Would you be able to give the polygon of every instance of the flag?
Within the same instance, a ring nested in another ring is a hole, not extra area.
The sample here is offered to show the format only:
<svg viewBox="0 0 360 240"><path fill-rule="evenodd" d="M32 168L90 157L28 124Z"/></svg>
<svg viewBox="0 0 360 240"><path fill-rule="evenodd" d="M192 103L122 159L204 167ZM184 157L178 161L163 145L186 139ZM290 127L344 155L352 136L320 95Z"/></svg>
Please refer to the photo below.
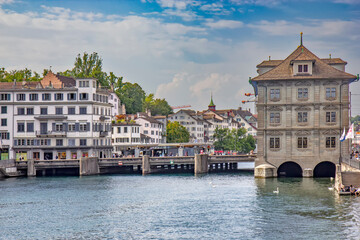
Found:
<svg viewBox="0 0 360 240"><path fill-rule="evenodd" d="M345 139L354 139L354 125L353 123L350 127L346 136Z"/></svg>
<svg viewBox="0 0 360 240"><path fill-rule="evenodd" d="M345 139L346 133L345 128L344 126L344 129L343 133L340 138L340 142L343 142Z"/></svg>

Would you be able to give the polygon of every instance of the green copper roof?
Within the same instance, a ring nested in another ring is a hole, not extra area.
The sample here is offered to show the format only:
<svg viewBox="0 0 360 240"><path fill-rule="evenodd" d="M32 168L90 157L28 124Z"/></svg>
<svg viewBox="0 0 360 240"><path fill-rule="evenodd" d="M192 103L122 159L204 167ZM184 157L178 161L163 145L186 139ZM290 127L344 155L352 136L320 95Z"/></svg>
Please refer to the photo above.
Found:
<svg viewBox="0 0 360 240"><path fill-rule="evenodd" d="M215 106L215 103L214 105L213 100L211 96L211 100L209 106L210 107Z"/></svg>

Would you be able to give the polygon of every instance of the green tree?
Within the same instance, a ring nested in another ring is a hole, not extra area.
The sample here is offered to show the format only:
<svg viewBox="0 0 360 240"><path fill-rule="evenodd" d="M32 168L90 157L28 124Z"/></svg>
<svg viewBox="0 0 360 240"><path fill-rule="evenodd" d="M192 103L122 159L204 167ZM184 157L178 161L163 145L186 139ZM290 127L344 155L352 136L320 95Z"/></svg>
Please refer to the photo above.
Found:
<svg viewBox="0 0 360 240"><path fill-rule="evenodd" d="M127 113L132 114L143 111L142 110L143 104L145 97L145 93L141 87L141 86L136 83L132 84L133 83L126 82L116 92L119 97L121 101L121 102L125 104Z"/></svg>
<svg viewBox="0 0 360 240"><path fill-rule="evenodd" d="M182 143L189 142L190 134L185 127L179 124L180 123L176 121L174 122L170 122L170 120L167 124L166 130L167 132L167 143Z"/></svg>
<svg viewBox="0 0 360 240"><path fill-rule="evenodd" d="M255 144L255 139L250 135L246 136L247 131L243 128L229 130L228 128L222 129L216 128L214 134L214 142L215 150L224 150L226 151L231 150L240 152L245 153L249 153L250 151L255 149L256 145Z"/></svg>
<svg viewBox="0 0 360 240"><path fill-rule="evenodd" d="M4 69L6 68L0 68L0 81L5 82L14 82L14 80L21 81L25 80L26 81L40 81L40 76L38 73L34 72L29 69L26 68L21 70L13 70L9 72Z"/></svg>
<svg viewBox="0 0 360 240"><path fill-rule="evenodd" d="M229 132L228 134L229 130L230 129L226 128L224 129L216 127L216 128L213 135L214 143L215 150L228 150L226 149L229 144L228 145L229 137L228 139Z"/></svg>
<svg viewBox="0 0 360 240"><path fill-rule="evenodd" d="M166 116L172 113L173 113L173 111L171 107L165 99L156 99L154 98L154 94L150 93L152 94L147 95L145 98L143 105L143 111L146 111L147 109L151 111L152 115L166 115Z"/></svg>

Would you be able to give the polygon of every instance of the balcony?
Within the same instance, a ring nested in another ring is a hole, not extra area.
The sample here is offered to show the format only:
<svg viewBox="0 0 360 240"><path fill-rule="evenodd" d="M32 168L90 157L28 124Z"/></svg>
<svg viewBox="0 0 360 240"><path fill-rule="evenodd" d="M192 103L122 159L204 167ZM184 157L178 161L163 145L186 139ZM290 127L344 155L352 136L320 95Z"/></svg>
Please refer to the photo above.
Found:
<svg viewBox="0 0 360 240"><path fill-rule="evenodd" d="M45 131L47 132L41 131L36 131L36 136L39 137L43 137L41 138L48 137L65 137L67 136L67 132L63 131Z"/></svg>
<svg viewBox="0 0 360 240"><path fill-rule="evenodd" d="M68 118L67 116L61 115L38 115L34 116L35 119L42 120L64 120Z"/></svg>

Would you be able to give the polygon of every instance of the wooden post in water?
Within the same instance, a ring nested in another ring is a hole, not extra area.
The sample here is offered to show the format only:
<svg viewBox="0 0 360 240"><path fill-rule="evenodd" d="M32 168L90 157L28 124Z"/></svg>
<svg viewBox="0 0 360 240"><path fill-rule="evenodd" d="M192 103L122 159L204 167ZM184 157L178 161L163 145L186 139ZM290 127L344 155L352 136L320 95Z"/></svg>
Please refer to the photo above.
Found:
<svg viewBox="0 0 360 240"><path fill-rule="evenodd" d="M194 173L197 174L201 174L208 173L208 155L206 154L196 154L195 156Z"/></svg>
<svg viewBox="0 0 360 240"><path fill-rule="evenodd" d="M34 159L28 159L27 162L27 175L28 177L32 177L36 176L36 171L34 161Z"/></svg>
<svg viewBox="0 0 360 240"><path fill-rule="evenodd" d="M150 157L147 155L143 155L142 160L142 174L144 175L149 174L151 173L150 162Z"/></svg>

